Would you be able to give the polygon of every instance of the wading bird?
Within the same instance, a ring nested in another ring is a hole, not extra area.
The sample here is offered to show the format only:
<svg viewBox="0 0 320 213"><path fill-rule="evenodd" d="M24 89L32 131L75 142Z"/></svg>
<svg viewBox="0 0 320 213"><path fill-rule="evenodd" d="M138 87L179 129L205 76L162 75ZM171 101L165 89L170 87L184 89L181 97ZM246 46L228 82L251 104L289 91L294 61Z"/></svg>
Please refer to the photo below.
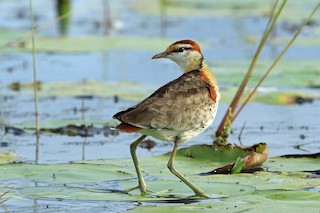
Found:
<svg viewBox="0 0 320 213"><path fill-rule="evenodd" d="M199 46L197 43L191 40L181 40L172 44L163 52L155 55L151 59L167 58L177 63L183 71L183 75L161 87L148 97L136 105L118 113L112 117L122 122L116 128L121 131L131 133L133 132L142 134L143 135L130 145L130 150L138 178L138 186L131 189L140 189L142 195L149 194L141 171L139 165L136 153L137 146L147 135L165 141L171 141L175 144L167 165L170 171L193 190L196 196L206 197L204 191L193 184L176 170L174 166L174 161L178 148L179 144L186 142L204 131L211 125L217 112L220 95L216 79L205 62Z"/></svg>

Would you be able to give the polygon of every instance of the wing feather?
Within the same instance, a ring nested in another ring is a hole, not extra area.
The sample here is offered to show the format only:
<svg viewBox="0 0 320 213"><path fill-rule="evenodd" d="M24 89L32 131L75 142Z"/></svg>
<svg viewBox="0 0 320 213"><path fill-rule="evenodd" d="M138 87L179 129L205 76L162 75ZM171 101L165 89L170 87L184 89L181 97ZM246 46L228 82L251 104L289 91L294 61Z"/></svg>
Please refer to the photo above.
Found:
<svg viewBox="0 0 320 213"><path fill-rule="evenodd" d="M167 129L183 130L192 128L192 123L196 123L201 125L202 120L203 120L200 114L203 110L211 110L210 107L214 107L215 103L210 97L210 86L202 80L199 74L200 71L191 71L172 81L160 88L151 95L136 105L124 111L117 113L113 117L123 122L137 127L144 128Z"/></svg>

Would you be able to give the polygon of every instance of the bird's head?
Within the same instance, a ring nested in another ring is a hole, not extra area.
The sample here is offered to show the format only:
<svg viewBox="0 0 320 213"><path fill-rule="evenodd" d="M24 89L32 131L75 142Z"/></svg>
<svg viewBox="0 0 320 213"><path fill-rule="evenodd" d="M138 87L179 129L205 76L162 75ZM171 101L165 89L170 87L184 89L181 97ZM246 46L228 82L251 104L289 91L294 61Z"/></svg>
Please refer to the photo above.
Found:
<svg viewBox="0 0 320 213"><path fill-rule="evenodd" d="M203 57L199 46L195 41L189 40L181 40L174 43L167 47L165 51L160 53L153 56L152 59L165 58L167 58L177 63L185 73L193 70L201 69L204 62L203 61Z"/></svg>

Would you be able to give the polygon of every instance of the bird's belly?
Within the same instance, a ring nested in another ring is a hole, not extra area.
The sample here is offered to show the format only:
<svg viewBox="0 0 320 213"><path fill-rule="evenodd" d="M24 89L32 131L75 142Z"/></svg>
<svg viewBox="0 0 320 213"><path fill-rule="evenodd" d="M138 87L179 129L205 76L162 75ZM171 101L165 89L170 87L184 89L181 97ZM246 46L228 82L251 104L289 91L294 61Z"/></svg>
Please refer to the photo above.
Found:
<svg viewBox="0 0 320 213"><path fill-rule="evenodd" d="M182 133L184 132L175 130L168 129L143 129L138 132L140 132L145 135L151 136L157 139L164 141L171 141L173 142L175 140L176 136L181 134Z"/></svg>
<svg viewBox="0 0 320 213"><path fill-rule="evenodd" d="M181 134L179 136L179 143L183 143L195 137L203 132L213 123L214 117L213 118L209 120L201 125L189 130L185 131Z"/></svg>
<svg viewBox="0 0 320 213"><path fill-rule="evenodd" d="M174 141L178 138L179 139L179 143L183 143L195 137L205 131L212 123L215 117L217 110L217 106L211 113L203 114L198 116L194 116L190 120L190 118L186 119L186 121L182 120L182 122L186 122L183 124L179 124L181 125L174 126L169 129L165 128L156 128L144 129L140 130L141 133L147 135L151 136L160 140L167 141Z"/></svg>

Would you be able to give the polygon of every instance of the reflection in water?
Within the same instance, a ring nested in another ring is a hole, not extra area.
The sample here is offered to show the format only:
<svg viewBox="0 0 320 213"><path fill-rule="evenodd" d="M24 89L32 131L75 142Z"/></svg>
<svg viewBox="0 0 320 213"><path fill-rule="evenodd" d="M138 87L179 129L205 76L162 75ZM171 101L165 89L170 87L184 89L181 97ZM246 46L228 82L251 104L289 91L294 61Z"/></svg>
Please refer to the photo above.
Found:
<svg viewBox="0 0 320 213"><path fill-rule="evenodd" d="M104 27L104 35L106 36L110 34L110 32L109 32L112 26L111 16L109 0L102 0L103 6L103 17L104 21L103 19Z"/></svg>
<svg viewBox="0 0 320 213"><path fill-rule="evenodd" d="M33 212L36 213L38 212L38 205L39 207L38 203L38 199L34 199L33 202L34 200L34 207ZM38 182L35 182L34 185L35 188L38 187Z"/></svg>
<svg viewBox="0 0 320 213"><path fill-rule="evenodd" d="M38 133L34 134L36 135L36 144L35 149L36 147L35 154L35 164L38 164L39 162L39 154L40 140L40 134Z"/></svg>
<svg viewBox="0 0 320 213"><path fill-rule="evenodd" d="M9 212L7 205L5 203L6 199L5 201L3 198L9 191L5 192L0 194L0 202L1 208L5 211L3 212L7 212L5 213Z"/></svg>
<svg viewBox="0 0 320 213"><path fill-rule="evenodd" d="M85 100L83 96L82 99L82 107L81 111L82 115L82 125L83 125L86 132L85 131L85 135L86 135L88 135L86 123L85 112ZM83 143L82 146L82 160L85 160L85 148L87 140L87 137L86 136L83 138L85 138Z"/></svg>
<svg viewBox="0 0 320 213"><path fill-rule="evenodd" d="M70 0L56 0L56 1L57 19L62 16L70 12L71 8ZM69 25L70 19L70 15L59 21L59 34L64 36L68 34Z"/></svg>
<svg viewBox="0 0 320 213"><path fill-rule="evenodd" d="M83 161L86 160L86 154L85 153L86 151L87 137L84 137L84 140L82 146L82 159Z"/></svg>
<svg viewBox="0 0 320 213"><path fill-rule="evenodd" d="M159 0L160 10L160 24L161 22L160 27L160 35L162 38L166 38L167 36L167 18L166 7L165 2L167 2L163 0Z"/></svg>
<svg viewBox="0 0 320 213"><path fill-rule="evenodd" d="M270 58L274 60L277 56L278 55L278 51L277 49L278 45L272 42L269 42L270 50ZM276 38L277 38L278 32L278 30L279 24L276 22L272 31L270 34L269 39L271 41ZM272 16L270 17L274 16L273 9L273 3L271 3L269 9L270 10L269 13L269 17Z"/></svg>

